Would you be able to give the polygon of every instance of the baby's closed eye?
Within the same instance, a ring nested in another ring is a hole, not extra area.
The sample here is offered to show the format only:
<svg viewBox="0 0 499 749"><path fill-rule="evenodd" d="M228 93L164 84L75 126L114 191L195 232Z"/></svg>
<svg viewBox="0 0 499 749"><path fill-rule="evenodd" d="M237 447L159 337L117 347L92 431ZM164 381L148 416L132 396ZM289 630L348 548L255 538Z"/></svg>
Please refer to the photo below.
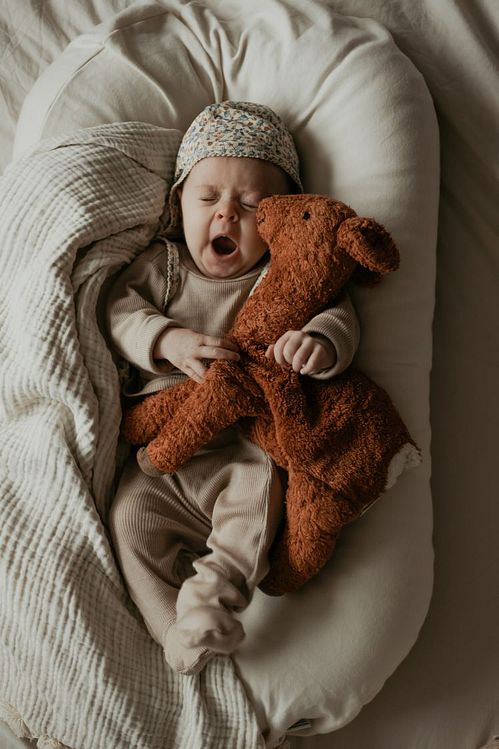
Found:
<svg viewBox="0 0 499 749"><path fill-rule="evenodd" d="M260 201L261 201L264 196L263 192L259 190L243 190L239 197L239 202L243 207L256 210Z"/></svg>

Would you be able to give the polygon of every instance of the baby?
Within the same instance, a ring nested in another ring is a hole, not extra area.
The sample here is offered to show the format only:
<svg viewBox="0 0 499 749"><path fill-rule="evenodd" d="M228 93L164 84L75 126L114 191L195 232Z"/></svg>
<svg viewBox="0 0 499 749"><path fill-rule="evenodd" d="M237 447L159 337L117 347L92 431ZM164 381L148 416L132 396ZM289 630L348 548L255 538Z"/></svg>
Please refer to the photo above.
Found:
<svg viewBox="0 0 499 749"><path fill-rule="evenodd" d="M301 192L298 159L293 140L281 119L270 108L252 103L228 101L208 106L192 123L181 142L170 200L172 234L158 239L119 275L110 290L107 306L107 329L117 352L135 367L136 383L127 385L124 395L134 398L172 386L188 377L201 382L212 359L239 359L237 348L226 336L237 314L269 262L267 247L257 232L255 212L260 200L268 195ZM179 673L196 674L215 653L233 653L245 635L234 613L248 606L255 588L268 572L268 553L282 514L283 491L278 472L268 455L244 437L236 427L230 427L201 449L174 475L156 475L141 451L128 459L111 509L110 525L117 556L129 590L152 636L162 645L167 663ZM290 367L304 376L326 379L340 373L350 364L358 344L358 322L347 294L342 295L335 306L313 318L302 330L289 330L268 348L267 355L277 366Z"/></svg>

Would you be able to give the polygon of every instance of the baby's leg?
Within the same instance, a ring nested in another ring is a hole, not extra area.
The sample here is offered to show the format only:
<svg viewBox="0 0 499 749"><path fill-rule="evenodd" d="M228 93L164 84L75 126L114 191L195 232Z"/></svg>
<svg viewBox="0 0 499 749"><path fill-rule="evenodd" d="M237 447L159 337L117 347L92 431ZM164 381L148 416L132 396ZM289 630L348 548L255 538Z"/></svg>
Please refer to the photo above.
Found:
<svg viewBox="0 0 499 749"><path fill-rule="evenodd" d="M205 647L186 648L174 635L178 591L185 577L193 573L192 560L200 554L206 553L206 539L210 531L210 524L198 509L190 507L182 496L172 476L154 478L144 475L133 456L126 466L110 511L110 524L115 550L131 597L139 609L151 635L163 647L166 659L170 666L180 673L197 673L214 653Z"/></svg>
<svg viewBox="0 0 499 749"><path fill-rule="evenodd" d="M187 647L206 647L216 652L229 653L237 648L244 636L240 622L233 616L233 612L245 608L250 601L255 588L268 571L268 551L276 532L282 510L282 488L276 468L266 453L243 437L234 429L226 431L209 446L211 452L203 454L198 454L197 472L205 477L205 485L199 495L200 508L212 517L212 531L206 543L212 551L193 563L196 574L185 581L177 599L177 632L180 642Z"/></svg>

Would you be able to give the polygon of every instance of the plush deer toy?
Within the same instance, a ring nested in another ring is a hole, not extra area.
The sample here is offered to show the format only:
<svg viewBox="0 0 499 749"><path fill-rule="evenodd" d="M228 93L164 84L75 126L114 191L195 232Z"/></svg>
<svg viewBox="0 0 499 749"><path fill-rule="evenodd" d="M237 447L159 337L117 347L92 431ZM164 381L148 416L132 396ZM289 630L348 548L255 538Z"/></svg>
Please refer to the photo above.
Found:
<svg viewBox="0 0 499 749"><path fill-rule="evenodd" d="M357 217L353 210L341 202L322 196L301 194L266 198L260 202L256 217L259 232L270 249L270 268L241 310L229 334L239 349L240 361L218 360L212 362L202 384L189 380L173 388L152 395L128 410L124 417L123 434L128 442L145 446L139 459L144 470L154 474L174 472L198 449L221 430L237 421L250 439L259 444L288 475L285 518L271 551L271 570L259 587L273 595L298 589L321 569L332 553L341 528L359 516L370 506L407 466L419 462L419 452L386 392L353 367L327 381L305 377L265 357L266 348L289 329L301 329L309 319L330 305L349 279L372 284L398 267L399 254L388 233L373 220Z"/></svg>

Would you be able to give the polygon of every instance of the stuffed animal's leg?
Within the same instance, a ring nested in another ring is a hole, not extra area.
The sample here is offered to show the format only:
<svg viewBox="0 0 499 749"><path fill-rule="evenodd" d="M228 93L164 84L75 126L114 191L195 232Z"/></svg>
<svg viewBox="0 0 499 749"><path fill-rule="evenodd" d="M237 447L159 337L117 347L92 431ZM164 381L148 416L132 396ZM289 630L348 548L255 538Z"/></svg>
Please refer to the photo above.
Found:
<svg viewBox="0 0 499 749"><path fill-rule="evenodd" d="M121 428L122 435L126 442L132 444L145 445L158 435L162 428L172 417L175 412L190 396L195 385L194 381L186 381L180 385L151 394L143 400L127 409L124 413Z"/></svg>
<svg viewBox="0 0 499 749"><path fill-rule="evenodd" d="M277 536L270 553L270 571L260 585L261 589L269 595L279 595L297 590L319 571L332 555L338 534L345 522L343 516L347 505L338 499L327 485L303 473L292 473L289 477L288 489L286 496L286 516L281 533Z"/></svg>
<svg viewBox="0 0 499 749"><path fill-rule="evenodd" d="M175 472L192 455L202 446L207 443L223 429L234 424L239 418L255 415L260 407L261 393L257 385L239 369L226 362L218 362L209 369L204 381L193 389L191 395L175 412L142 454L140 460L143 470L154 474Z"/></svg>

